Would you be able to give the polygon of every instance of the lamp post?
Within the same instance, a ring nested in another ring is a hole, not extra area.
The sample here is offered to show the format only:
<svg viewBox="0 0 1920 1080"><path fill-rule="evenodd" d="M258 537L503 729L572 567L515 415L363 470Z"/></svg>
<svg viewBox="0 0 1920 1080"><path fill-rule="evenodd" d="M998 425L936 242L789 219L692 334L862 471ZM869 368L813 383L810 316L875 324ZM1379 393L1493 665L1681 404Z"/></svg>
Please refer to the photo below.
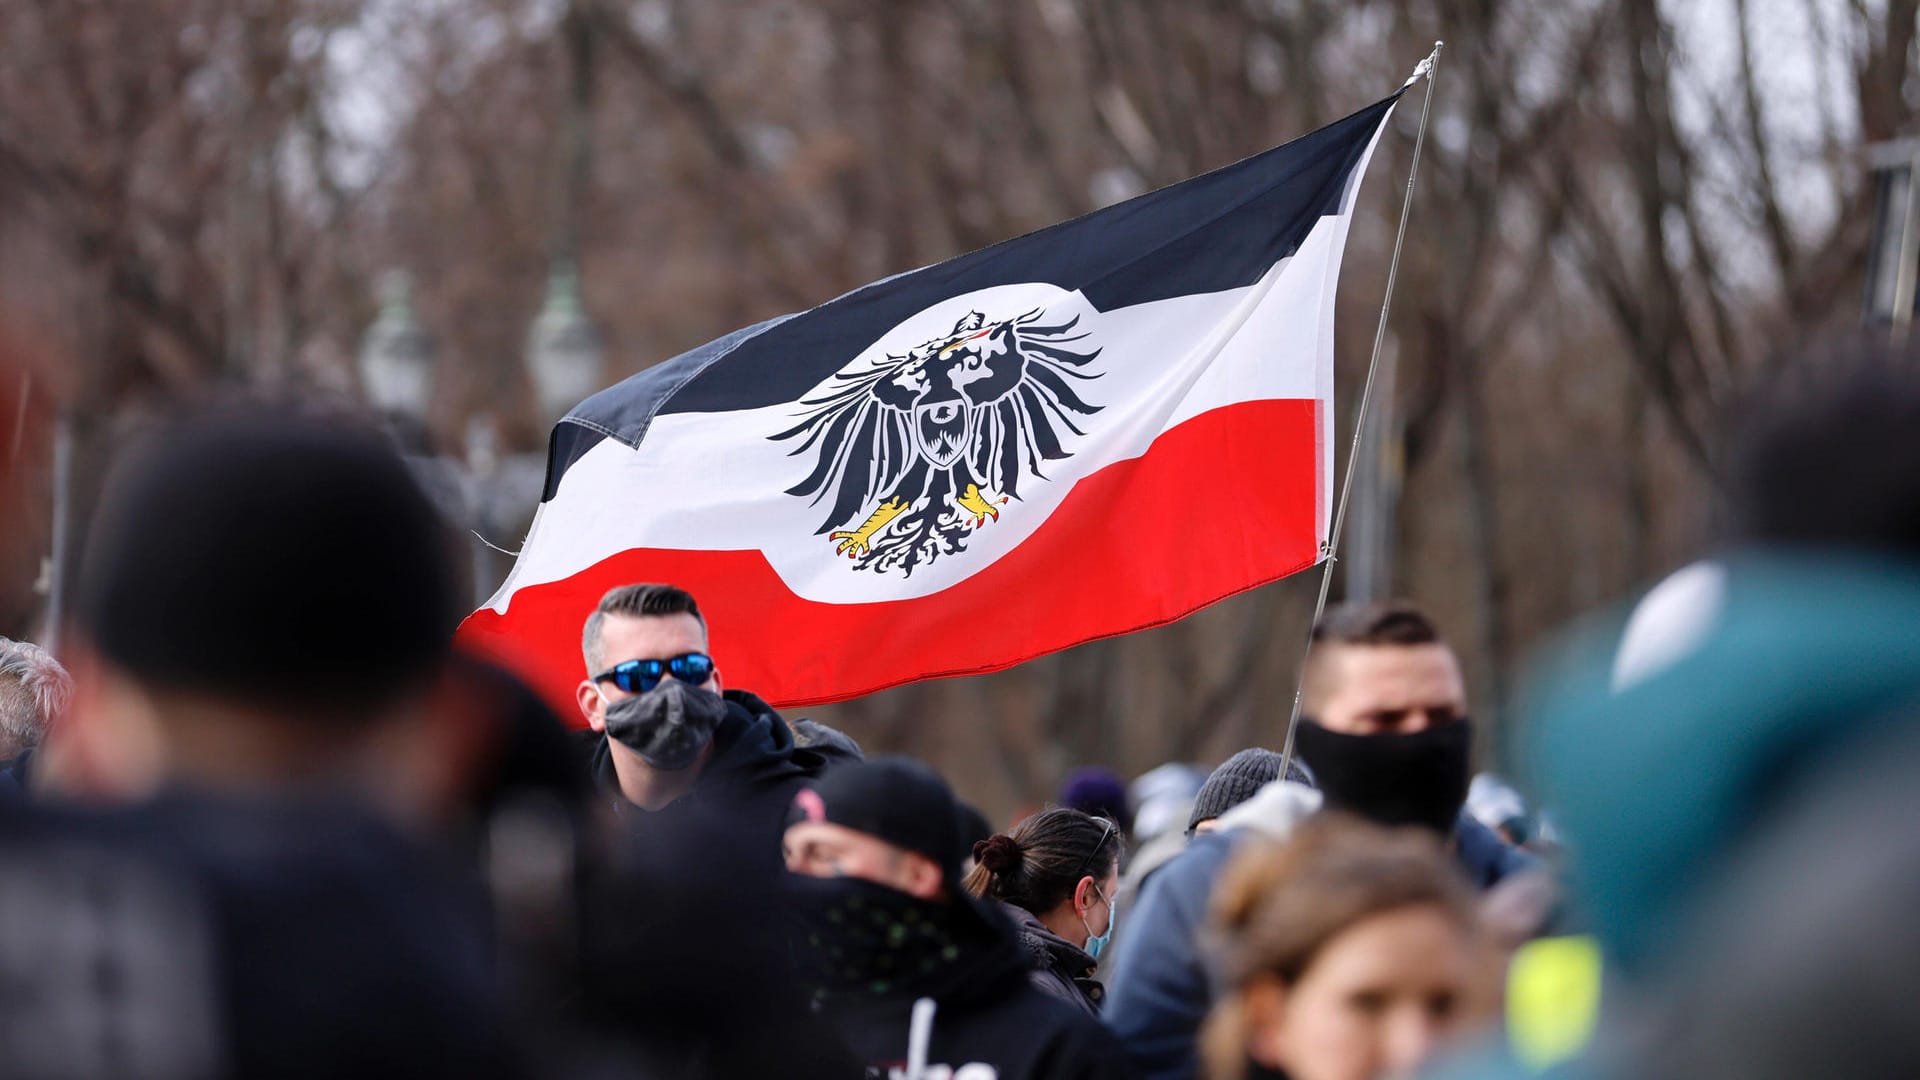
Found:
<svg viewBox="0 0 1920 1080"><path fill-rule="evenodd" d="M380 280L380 312L363 337L359 358L359 372L369 401L384 413L418 423L424 418L431 400L433 384L433 350L431 340L415 316L411 301L411 280L404 271L388 271Z"/></svg>
<svg viewBox="0 0 1920 1080"><path fill-rule="evenodd" d="M1896 342L1905 338L1915 310L1916 279L1920 277L1920 186L1915 183L1920 163L1920 137L1911 136L1869 145L1866 152L1876 191L1876 206L1867 273L1864 318L1869 326L1888 325Z"/></svg>
<svg viewBox="0 0 1920 1080"><path fill-rule="evenodd" d="M583 306L578 276L570 259L561 259L550 274L543 306L529 329L528 364L543 422L550 424L601 387L602 337Z"/></svg>

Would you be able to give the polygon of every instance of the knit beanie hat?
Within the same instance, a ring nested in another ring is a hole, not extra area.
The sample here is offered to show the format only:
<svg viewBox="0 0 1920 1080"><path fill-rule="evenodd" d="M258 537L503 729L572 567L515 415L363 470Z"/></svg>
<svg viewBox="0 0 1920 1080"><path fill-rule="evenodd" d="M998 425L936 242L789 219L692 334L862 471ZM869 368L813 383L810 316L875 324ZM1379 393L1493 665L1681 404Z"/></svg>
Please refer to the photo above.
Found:
<svg viewBox="0 0 1920 1080"><path fill-rule="evenodd" d="M1262 748L1249 748L1237 752L1211 773L1197 794L1187 828L1190 833L1199 823L1213 819L1252 797L1261 787L1279 778L1282 755ZM1311 784L1309 777L1295 762L1288 768L1288 780Z"/></svg>
<svg viewBox="0 0 1920 1080"><path fill-rule="evenodd" d="M123 451L107 482L82 562L74 612L77 627L106 661L151 686L213 694L231 700L352 717L427 679L448 653L461 599L450 558L456 550L432 504L394 450L374 431L283 405L236 403L179 413Z"/></svg>

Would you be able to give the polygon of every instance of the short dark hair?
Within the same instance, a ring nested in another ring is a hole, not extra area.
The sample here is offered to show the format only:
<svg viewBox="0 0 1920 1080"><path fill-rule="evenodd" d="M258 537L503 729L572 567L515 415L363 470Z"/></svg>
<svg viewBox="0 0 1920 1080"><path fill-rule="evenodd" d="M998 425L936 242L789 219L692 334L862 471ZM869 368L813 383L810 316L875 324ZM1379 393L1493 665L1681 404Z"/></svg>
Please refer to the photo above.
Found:
<svg viewBox="0 0 1920 1080"><path fill-rule="evenodd" d="M604 659L601 653L601 632L607 615L617 615L634 617L688 614L700 622L704 632L706 624L693 595L671 584L637 583L617 587L605 593L584 626L582 641L583 657L591 675L600 668Z"/></svg>
<svg viewBox="0 0 1920 1080"><path fill-rule="evenodd" d="M1437 628L1424 613L1404 602L1341 604L1327 610L1312 629L1313 643L1332 643L1354 645L1417 645L1439 643L1441 638Z"/></svg>
<svg viewBox="0 0 1920 1080"><path fill-rule="evenodd" d="M1302 680L1303 706L1309 714L1316 710L1323 697L1325 677L1323 663L1328 645L1409 647L1444 643L1434 623L1420 610L1404 602L1341 604L1328 609L1314 625Z"/></svg>

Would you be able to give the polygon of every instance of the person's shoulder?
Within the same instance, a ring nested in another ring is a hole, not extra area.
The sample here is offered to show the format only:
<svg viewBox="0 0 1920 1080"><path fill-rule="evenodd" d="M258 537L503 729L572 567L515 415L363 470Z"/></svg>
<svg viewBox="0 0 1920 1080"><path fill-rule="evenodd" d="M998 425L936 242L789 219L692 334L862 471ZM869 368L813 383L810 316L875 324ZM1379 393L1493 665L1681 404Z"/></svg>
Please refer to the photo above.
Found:
<svg viewBox="0 0 1920 1080"><path fill-rule="evenodd" d="M1184 898L1204 897L1211 892L1212 885L1231 856L1238 839L1237 834L1229 832L1197 833L1184 850L1164 864L1143 886L1142 902L1152 893Z"/></svg>

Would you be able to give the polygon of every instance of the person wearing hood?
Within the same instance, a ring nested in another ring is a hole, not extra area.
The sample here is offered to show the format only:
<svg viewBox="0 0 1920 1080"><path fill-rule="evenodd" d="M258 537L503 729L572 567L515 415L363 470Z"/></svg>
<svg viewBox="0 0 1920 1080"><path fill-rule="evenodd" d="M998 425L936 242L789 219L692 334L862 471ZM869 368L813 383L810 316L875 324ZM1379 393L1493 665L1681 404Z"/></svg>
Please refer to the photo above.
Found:
<svg viewBox="0 0 1920 1080"><path fill-rule="evenodd" d="M1319 788L1320 806L1383 825L1421 827L1441 837L1468 883L1483 891L1516 874L1542 866L1536 858L1509 846L1463 810L1470 777L1472 735L1459 661L1424 614L1405 604L1339 606L1329 610L1315 626L1302 687L1302 711L1294 746ZM1104 1016L1143 1072L1150 1077L1191 1077L1197 1068L1196 1035L1214 996L1201 956L1200 930L1215 883L1245 828L1197 834L1185 850L1148 880L1129 916L1128 942L1116 959Z"/></svg>
<svg viewBox="0 0 1920 1080"><path fill-rule="evenodd" d="M1096 1017L1104 989L1093 977L1100 955L1113 936L1116 918L1116 894L1124 842L1115 821L1062 806L1033 814L1006 834L996 834L975 845L975 865L963 884L971 895L997 902L1015 924L1031 963L1030 981L1038 989Z"/></svg>
<svg viewBox="0 0 1920 1080"><path fill-rule="evenodd" d="M835 769L796 795L783 846L798 965L815 1007L872 1076L945 1076L984 1080L1051 1078L1101 1080L1133 1074L1108 1032L1075 1007L1039 991L1029 980L1029 958L1004 916L963 889L957 803L947 785L928 768L906 758L884 758Z"/></svg>

